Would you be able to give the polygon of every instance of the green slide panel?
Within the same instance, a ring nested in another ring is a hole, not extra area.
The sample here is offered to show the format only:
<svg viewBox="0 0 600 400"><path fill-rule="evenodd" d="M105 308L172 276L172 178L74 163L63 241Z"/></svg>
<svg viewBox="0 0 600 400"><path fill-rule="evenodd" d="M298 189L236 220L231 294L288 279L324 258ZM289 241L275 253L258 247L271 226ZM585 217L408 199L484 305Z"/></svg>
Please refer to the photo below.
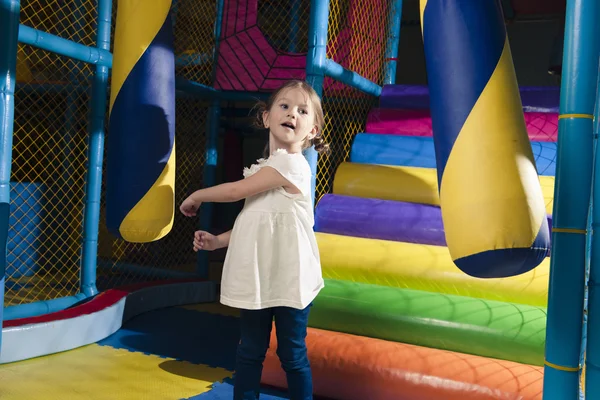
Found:
<svg viewBox="0 0 600 400"><path fill-rule="evenodd" d="M311 327L440 349L542 366L544 361L546 318L546 308L452 295L338 280L326 280L325 287L314 301L309 321Z"/></svg>

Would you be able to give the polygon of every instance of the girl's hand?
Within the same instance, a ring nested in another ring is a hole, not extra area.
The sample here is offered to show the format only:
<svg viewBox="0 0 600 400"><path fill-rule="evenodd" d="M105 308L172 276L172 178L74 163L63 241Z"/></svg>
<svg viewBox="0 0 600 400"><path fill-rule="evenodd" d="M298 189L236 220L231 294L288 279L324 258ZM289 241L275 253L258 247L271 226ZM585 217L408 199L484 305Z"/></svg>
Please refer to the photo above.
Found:
<svg viewBox="0 0 600 400"><path fill-rule="evenodd" d="M204 231L196 231L194 235L193 248L196 253L199 250L204 250L211 251L220 248L219 243L218 237Z"/></svg>
<svg viewBox="0 0 600 400"><path fill-rule="evenodd" d="M187 197L182 203L180 207L180 212L181 210L182 214L188 217L196 216L197 211L201 204L193 200L192 196Z"/></svg>

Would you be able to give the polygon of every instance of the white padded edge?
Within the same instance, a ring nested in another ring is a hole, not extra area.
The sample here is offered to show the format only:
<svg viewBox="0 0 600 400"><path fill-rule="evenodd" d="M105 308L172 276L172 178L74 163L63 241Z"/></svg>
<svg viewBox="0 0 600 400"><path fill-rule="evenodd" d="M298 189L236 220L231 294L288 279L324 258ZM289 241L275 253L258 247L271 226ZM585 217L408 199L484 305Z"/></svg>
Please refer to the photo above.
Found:
<svg viewBox="0 0 600 400"><path fill-rule="evenodd" d="M127 298L123 298L111 306L94 313L80 316L74 318L37 324L33 324L3 329L2 336L2 348L0 354L0 364L14 362L68 350L99 341L113 334L120 328Z"/></svg>
<svg viewBox="0 0 600 400"><path fill-rule="evenodd" d="M211 302L216 299L216 283L208 281L171 284L149 287L140 290L129 294L113 305L91 314L87 314L68 319L8 328L3 328L0 356L0 364L9 363L69 350L97 342L111 335L121 328L122 324L140 314L157 309L188 304Z"/></svg>

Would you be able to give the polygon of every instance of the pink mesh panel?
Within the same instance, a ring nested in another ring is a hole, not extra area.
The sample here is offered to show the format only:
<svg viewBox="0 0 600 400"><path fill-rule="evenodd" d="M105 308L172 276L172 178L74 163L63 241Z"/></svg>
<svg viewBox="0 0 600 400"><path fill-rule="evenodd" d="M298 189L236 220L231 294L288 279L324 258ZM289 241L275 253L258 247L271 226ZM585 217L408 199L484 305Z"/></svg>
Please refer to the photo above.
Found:
<svg viewBox="0 0 600 400"><path fill-rule="evenodd" d="M226 0L224 6L224 13L220 52L218 60L215 87L222 90L255 91L273 90L281 85L283 81L293 78L304 80L305 76L306 55L289 53L274 49L266 39L257 24L258 6L257 0Z"/></svg>
<svg viewBox="0 0 600 400"><path fill-rule="evenodd" d="M280 54L273 65L276 68L305 68L305 62L304 58L300 58L292 55Z"/></svg>
<svg viewBox="0 0 600 400"><path fill-rule="evenodd" d="M237 90L244 91L253 91L257 90L258 86L253 80L253 78L245 67L243 59L245 60L244 54L240 50L239 42L234 37L221 42L220 49L222 55L220 59L226 58L230 61L227 63L218 62L218 71L227 71L222 75L224 83Z"/></svg>
<svg viewBox="0 0 600 400"><path fill-rule="evenodd" d="M261 54L260 54L264 60L265 66L269 67L274 61L277 57L277 51L268 43L259 27L256 26L249 30L248 29L247 33L252 40L259 44L258 46L260 50Z"/></svg>
<svg viewBox="0 0 600 400"><path fill-rule="evenodd" d="M377 108L370 111L368 117L366 127L366 132L370 133L385 134L400 134L414 136L432 136L432 129L431 118L429 110L413 110L383 109Z"/></svg>
<svg viewBox="0 0 600 400"><path fill-rule="evenodd" d="M274 52L270 52L271 49L265 39L262 37L255 41L252 36L255 36L254 31L258 31L258 27L254 27L249 30L243 32L227 40L237 40L243 48L244 55L248 54L249 63L260 73L261 79L265 78L269 72L269 66L278 58ZM255 60L260 62L252 62ZM256 55L260 56L257 59Z"/></svg>
<svg viewBox="0 0 600 400"><path fill-rule="evenodd" d="M215 88L223 90L250 91L269 91L278 87L285 81L291 79L305 79L306 54L284 52L278 49L274 49L264 36L257 24L258 12L258 0L225 0L220 50L217 64ZM365 55L374 54L373 59L378 59L374 51L383 52L385 48L374 49L369 47L367 41L358 38L383 32L385 21L373 21L369 18L363 18L363 11L360 7L362 0L352 0L348 14L348 19L338 36L329 38L331 58L344 67L351 70L356 67L353 63L352 56L365 60L360 65L362 75L375 82L379 80L380 67L375 63L369 63L369 56L365 59ZM356 92L344 85L331 79L325 79L324 86L331 91L343 91L345 95ZM385 0L373 0L369 5L369 12L386 13Z"/></svg>

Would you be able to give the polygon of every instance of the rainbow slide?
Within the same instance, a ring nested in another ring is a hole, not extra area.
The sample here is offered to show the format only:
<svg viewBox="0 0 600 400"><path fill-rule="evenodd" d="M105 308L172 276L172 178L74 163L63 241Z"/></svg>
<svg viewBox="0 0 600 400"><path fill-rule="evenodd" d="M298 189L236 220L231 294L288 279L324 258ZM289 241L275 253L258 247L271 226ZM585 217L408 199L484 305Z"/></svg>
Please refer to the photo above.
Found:
<svg viewBox="0 0 600 400"><path fill-rule="evenodd" d="M323 196L316 208L316 227L326 285L315 301L311 315L308 342L315 379L315 392L325 397L351 399L387 399L391 398L424 399L541 399L544 355L549 258L527 273L504 278L481 279L467 275L453 263L446 245L436 181L436 163L431 129L412 129L432 124L422 117L430 112L426 109L412 109L416 92L425 104L428 96L426 87L392 85L385 86L379 107L371 110L366 132L358 134L353 143L349 161L340 165L335 176L333 193ZM543 127L549 135L542 138L529 132L546 206L548 223L551 227L557 125ZM554 94L554 89L520 88L536 95L522 96L525 119L532 118L526 110L534 107L537 119L552 120L557 104L549 107L545 100ZM265 366L264 383L284 388L285 382L275 352L270 350Z"/></svg>
<svg viewBox="0 0 600 400"><path fill-rule="evenodd" d="M544 355L549 258L527 273L503 278L481 279L467 275L454 264L446 246L441 212L437 195L435 160L431 135L411 131L407 111L399 108L385 107L387 116L398 115L396 130L375 134L368 132L358 134L353 144L350 160L339 167L335 177L333 193L323 196L316 209L316 227L326 285L315 301L311 315L308 340L315 377L315 392L326 397L350 399L387 399L391 398L424 399L541 399ZM548 162L545 174L539 176L548 210L547 219L550 227L556 141L532 142L538 164ZM270 385L285 386L285 376L281 373L275 353L269 353L263 380ZM403 104L403 91L425 88L390 86L385 88L381 103ZM381 109L373 109L367 126L382 129L376 117L381 114ZM527 105L532 107L541 104L534 98Z"/></svg>
<svg viewBox="0 0 600 400"><path fill-rule="evenodd" d="M316 209L316 227L326 285L313 304L307 340L314 378L315 394L329 398L385 400L390 399L505 399L542 400L542 391L549 264L548 253L525 253L528 249L517 249L523 260L511 272L488 266L496 261L490 255L503 247L497 246L477 259L477 269L468 264L461 269L449 250L447 226L440 194L440 167L452 168L452 154L441 159L439 154L441 139L436 143L435 120L452 119L441 113L454 106L452 116L459 115L469 93L452 105L439 107L439 93L420 86L389 85L384 87L379 106L370 112L365 131L354 138L349 161L340 164L334 179L333 192L320 199ZM496 103L498 109L469 106L463 129L476 118L478 132L471 133L470 140L489 141L478 149L497 155L507 150L501 147L504 140L522 145L513 154L531 158L524 175L534 173L531 198L537 206L532 212L537 221L528 237L537 244L540 237L549 238L552 217L558 110L558 90L554 88L517 88L516 80L503 82L499 75L508 76L512 66L504 35L497 35L495 44L488 44L474 62L496 60L480 68L487 81L472 98ZM276 355L276 336L274 332L263 375L263 383L285 388L285 378ZM509 224L512 218L505 208L504 191L498 191L490 213L499 212ZM476 183L486 189L508 184L500 170L489 181ZM487 168L483 163L494 156L475 154L473 169ZM500 130L505 120L514 122L512 129ZM430 86L435 80L434 67L429 66ZM516 224L503 231L519 233ZM427 33L427 19L424 15L426 40L434 40ZM478 150L470 141L470 151ZM453 88L441 88L451 94Z"/></svg>

